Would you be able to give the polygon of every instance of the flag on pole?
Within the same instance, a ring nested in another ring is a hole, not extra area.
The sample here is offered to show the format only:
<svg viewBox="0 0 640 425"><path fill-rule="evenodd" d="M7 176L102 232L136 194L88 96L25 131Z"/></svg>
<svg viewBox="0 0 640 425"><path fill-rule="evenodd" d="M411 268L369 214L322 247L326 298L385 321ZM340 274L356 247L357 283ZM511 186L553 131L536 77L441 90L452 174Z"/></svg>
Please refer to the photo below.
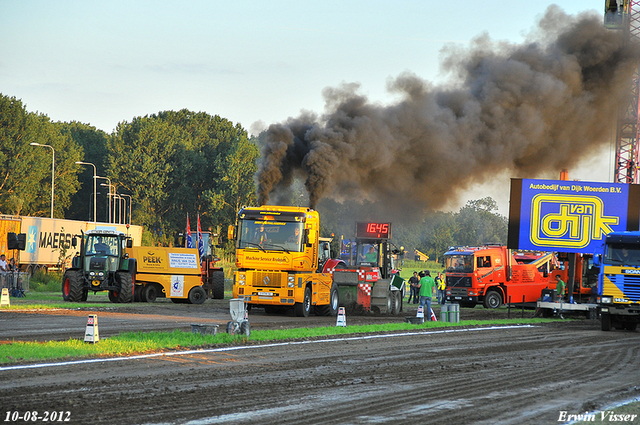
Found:
<svg viewBox="0 0 640 425"><path fill-rule="evenodd" d="M197 245L200 257L201 259L205 254L205 252L203 238L201 229L201 225L199 215L198 213L197 218Z"/></svg>
<svg viewBox="0 0 640 425"><path fill-rule="evenodd" d="M187 214L187 222L185 235L186 239L186 248L193 248L193 244L191 234L189 220L188 212Z"/></svg>

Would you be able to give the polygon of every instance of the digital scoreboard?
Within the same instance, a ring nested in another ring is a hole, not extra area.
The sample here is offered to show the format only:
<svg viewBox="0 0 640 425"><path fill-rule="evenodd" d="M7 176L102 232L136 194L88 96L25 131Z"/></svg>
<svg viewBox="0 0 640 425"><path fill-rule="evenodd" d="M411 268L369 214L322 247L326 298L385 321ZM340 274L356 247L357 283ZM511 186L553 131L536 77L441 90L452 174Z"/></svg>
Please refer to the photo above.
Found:
<svg viewBox="0 0 640 425"><path fill-rule="evenodd" d="M391 227L391 223L367 222L356 222L356 238L383 239L390 239L392 236Z"/></svg>

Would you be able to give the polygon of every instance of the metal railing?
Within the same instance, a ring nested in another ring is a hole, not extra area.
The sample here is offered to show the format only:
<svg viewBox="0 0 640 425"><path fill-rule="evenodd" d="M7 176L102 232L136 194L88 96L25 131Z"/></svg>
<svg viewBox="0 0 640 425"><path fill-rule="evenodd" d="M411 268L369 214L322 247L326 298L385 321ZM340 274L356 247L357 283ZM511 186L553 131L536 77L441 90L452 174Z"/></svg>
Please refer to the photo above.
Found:
<svg viewBox="0 0 640 425"><path fill-rule="evenodd" d="M0 272L0 288L8 288L10 296L15 297L23 297L29 289L29 283L30 275L25 272Z"/></svg>

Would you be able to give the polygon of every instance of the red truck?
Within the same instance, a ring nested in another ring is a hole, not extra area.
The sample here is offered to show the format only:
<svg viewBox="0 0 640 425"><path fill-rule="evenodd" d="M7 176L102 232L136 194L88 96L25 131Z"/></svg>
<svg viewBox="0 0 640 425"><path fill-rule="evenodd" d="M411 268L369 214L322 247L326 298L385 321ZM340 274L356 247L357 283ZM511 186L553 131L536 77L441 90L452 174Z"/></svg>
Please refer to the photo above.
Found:
<svg viewBox="0 0 640 425"><path fill-rule="evenodd" d="M536 302L541 296L543 289L555 289L556 285L555 275L559 275L567 283L570 273L569 261L560 254L560 262L555 253L513 251L499 245L488 245L480 247L466 247L452 248L445 253L446 269L446 289L445 296L447 301L459 303L462 307L474 307L481 302L485 308L497 308L506 303ZM591 256L578 256L575 261L574 284L574 295L589 296L594 281L591 271Z"/></svg>

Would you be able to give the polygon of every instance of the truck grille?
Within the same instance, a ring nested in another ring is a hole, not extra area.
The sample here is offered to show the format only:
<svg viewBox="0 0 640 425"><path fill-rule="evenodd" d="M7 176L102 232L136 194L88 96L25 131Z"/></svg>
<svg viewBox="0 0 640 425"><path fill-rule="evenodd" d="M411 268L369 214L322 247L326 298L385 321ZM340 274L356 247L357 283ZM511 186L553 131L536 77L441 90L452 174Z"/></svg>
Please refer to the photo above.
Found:
<svg viewBox="0 0 640 425"><path fill-rule="evenodd" d="M467 291L465 288L453 288L449 291L451 291L451 296L464 296L464 297L468 296Z"/></svg>
<svg viewBox="0 0 640 425"><path fill-rule="evenodd" d="M618 274L614 275L607 275L610 279L623 293L626 297L633 301L637 301L640 300L640 277Z"/></svg>
<svg viewBox="0 0 640 425"><path fill-rule="evenodd" d="M460 277L458 276L447 276L446 279L446 286L449 287L462 287L466 288L472 286L472 282L471 277L465 276ZM466 296L466 292L465 290L465 294Z"/></svg>
<svg viewBox="0 0 640 425"><path fill-rule="evenodd" d="M282 282L287 282L287 273L275 272L265 272L258 271L254 272L249 272L249 280L254 287L282 287Z"/></svg>

